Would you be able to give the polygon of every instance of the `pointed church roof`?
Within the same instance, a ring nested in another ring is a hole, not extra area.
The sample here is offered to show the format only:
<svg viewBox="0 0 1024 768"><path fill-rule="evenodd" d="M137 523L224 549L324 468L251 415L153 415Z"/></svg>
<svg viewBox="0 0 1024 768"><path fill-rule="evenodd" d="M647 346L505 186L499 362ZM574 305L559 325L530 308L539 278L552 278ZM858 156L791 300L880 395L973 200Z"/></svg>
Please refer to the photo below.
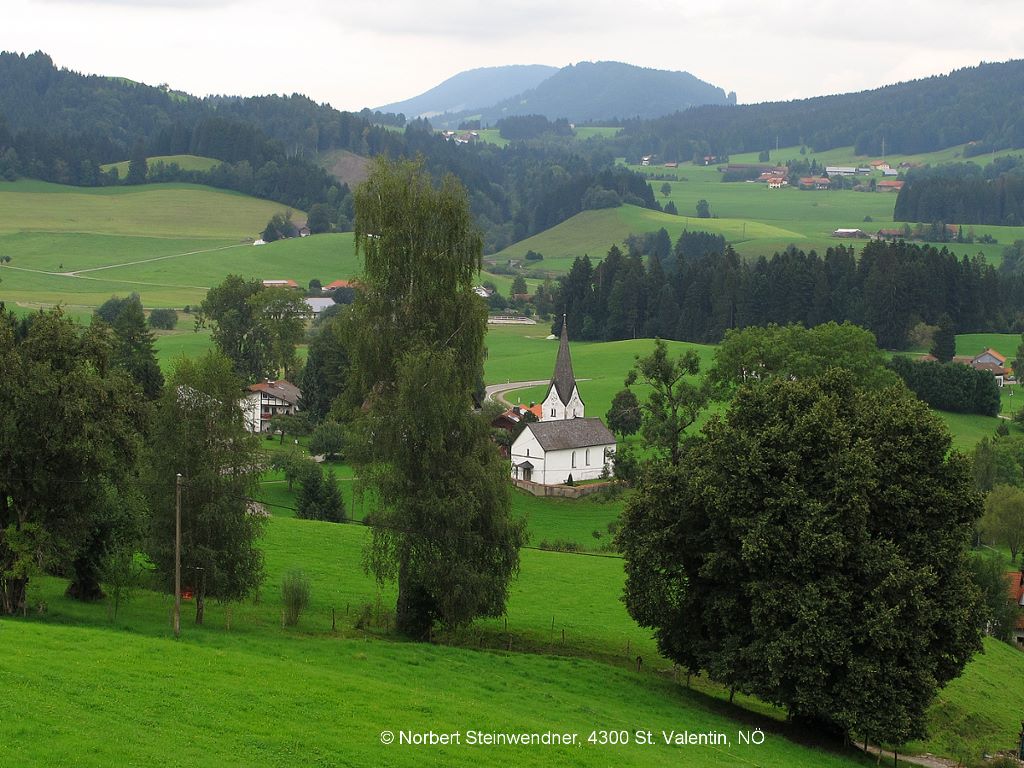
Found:
<svg viewBox="0 0 1024 768"><path fill-rule="evenodd" d="M573 372L569 346L566 315L563 315L563 322L561 332L560 343L553 376L548 391L550 395L551 386L555 388L560 400L564 405L568 404L577 383Z"/></svg>

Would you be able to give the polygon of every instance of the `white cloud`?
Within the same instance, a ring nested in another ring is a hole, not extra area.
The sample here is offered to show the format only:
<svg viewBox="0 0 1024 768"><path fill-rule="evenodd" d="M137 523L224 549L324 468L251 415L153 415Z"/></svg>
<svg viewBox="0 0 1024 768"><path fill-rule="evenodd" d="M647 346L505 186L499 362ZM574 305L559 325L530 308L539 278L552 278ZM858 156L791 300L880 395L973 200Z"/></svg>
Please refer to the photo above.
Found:
<svg viewBox="0 0 1024 768"><path fill-rule="evenodd" d="M163 83L195 93L302 93L350 110L409 98L466 69L482 66L537 63L559 66L583 60L616 60L656 68L682 70L738 94L741 102L785 99L870 88L900 80L947 72L955 68L1020 56L1019 40L1024 38L1024 8L1018 0L859 0L854 10L846 0L722 0L712 3L689 0L651 0L634 10L611 0L515 0L502 4L463 0L427 4L421 0L294 0L285 6L268 0L14 0L6 0L0 47L21 51L44 50L60 65L86 72L119 75L150 83Z"/></svg>

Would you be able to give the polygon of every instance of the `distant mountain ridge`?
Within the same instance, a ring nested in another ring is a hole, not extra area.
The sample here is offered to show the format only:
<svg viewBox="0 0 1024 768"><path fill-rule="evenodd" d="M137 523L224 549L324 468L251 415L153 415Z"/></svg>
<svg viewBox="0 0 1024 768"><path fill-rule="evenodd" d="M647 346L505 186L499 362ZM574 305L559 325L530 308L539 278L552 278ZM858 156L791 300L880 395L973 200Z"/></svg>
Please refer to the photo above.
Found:
<svg viewBox="0 0 1024 768"><path fill-rule="evenodd" d="M455 128L462 121L479 117L483 125L492 125L502 118L516 115L539 114L551 120L566 118L573 122L598 122L611 119L654 118L702 105L723 105L735 103L735 96L686 72L651 69L618 62L582 62L549 72L531 86L501 96L501 90L511 83L503 71L511 68L490 68L467 71L412 99L381 107L381 111L404 112L407 116L428 115L436 128ZM454 109L446 85L472 81L476 104ZM490 100L482 100L485 94L490 94Z"/></svg>
<svg viewBox="0 0 1024 768"><path fill-rule="evenodd" d="M559 71L557 67L542 65L510 65L504 66L478 68L461 72L419 95L405 100L377 107L377 111L405 114L407 118L424 117L430 118L443 113L461 113L487 107L520 93L534 88Z"/></svg>

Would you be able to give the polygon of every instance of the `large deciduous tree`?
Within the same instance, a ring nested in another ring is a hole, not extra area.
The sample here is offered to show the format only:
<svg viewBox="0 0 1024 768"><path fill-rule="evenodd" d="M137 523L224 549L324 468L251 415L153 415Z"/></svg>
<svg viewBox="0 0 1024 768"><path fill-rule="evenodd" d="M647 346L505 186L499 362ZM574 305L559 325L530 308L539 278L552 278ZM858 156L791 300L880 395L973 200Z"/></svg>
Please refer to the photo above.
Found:
<svg viewBox="0 0 1024 768"><path fill-rule="evenodd" d="M1009 548L1011 555L1011 562L1015 562L1018 554L1024 546L1024 490L1015 486L1002 484L994 486L985 498L985 513L981 520L981 530L990 542Z"/></svg>
<svg viewBox="0 0 1024 768"><path fill-rule="evenodd" d="M489 425L471 413L472 395L482 372L487 309L472 290L481 260L481 240L472 223L464 188L449 175L436 190L420 162L389 163L380 160L356 193L356 246L364 254L365 270L349 322L351 360L350 411L355 421L349 455L379 502L367 564L379 580L398 579L397 630L414 638L426 638L435 621L457 627L479 616L498 616L504 611L510 579L516 574L525 526L511 517L506 468L489 437Z"/></svg>
<svg viewBox="0 0 1024 768"><path fill-rule="evenodd" d="M833 370L819 378L796 380L776 378L741 387L725 417L712 419L681 464L650 466L626 511L618 543L626 559L628 609L640 624L654 629L661 653L686 667L790 710L793 716L878 742L900 743L923 734L926 711L938 688L959 674L979 645L981 601L966 560L966 551L981 505L966 458L950 449L950 438L941 422L903 388L857 389L851 373Z"/></svg>
<svg viewBox="0 0 1024 768"><path fill-rule="evenodd" d="M304 339L306 323L312 318L312 310L299 292L281 287L271 287L258 292L249 298L256 323L263 327L269 340L270 362L274 371L282 371L286 379L293 373L296 365L296 346Z"/></svg>
<svg viewBox="0 0 1024 768"><path fill-rule="evenodd" d="M282 370L287 379L296 366L295 351L297 344L303 339L306 323L311 318L311 311L300 293L283 287L265 288L260 281L244 279L236 275L229 275L222 283L209 290L203 302L197 327L210 321L213 328L213 338L220 349L232 362L236 373L243 379L250 381L269 376L276 378Z"/></svg>
<svg viewBox="0 0 1024 768"><path fill-rule="evenodd" d="M196 623L203 623L205 600L210 596L224 601L239 600L258 588L262 578L262 554L255 544L263 528L263 519L250 508L249 500L261 471L259 438L246 430L239 400L243 387L232 369L231 360L212 350L198 360L179 359L158 406L153 429L147 488L152 517L148 554L168 584L174 575L175 491L176 474L181 473L182 561L183 582L193 587L196 605Z"/></svg>
<svg viewBox="0 0 1024 768"><path fill-rule="evenodd" d="M228 275L220 284L210 289L202 303L197 321L197 329L208 322L212 324L212 338L222 353L229 358L237 375L244 380L251 381L262 378L270 371L270 352L271 342L264 325L258 322L256 305L250 300L264 288L259 280L247 280L237 275Z"/></svg>
<svg viewBox="0 0 1024 768"><path fill-rule="evenodd" d="M857 385L870 388L887 387L897 382L897 376L885 368L886 358L878 348L874 335L870 331L850 323L829 322L810 328L794 324L784 326L774 325L729 330L715 353L714 364L707 374L711 384L720 390L730 391L747 381L755 381L773 377L804 379L820 375L830 368L839 368L851 372Z"/></svg>
<svg viewBox="0 0 1024 768"><path fill-rule="evenodd" d="M128 377L111 363L116 342L109 328L101 322L82 329L56 309L19 321L7 312L0 316L0 375L5 383L6 404L0 415L0 614L25 610L27 580L40 565L71 577L68 593L76 599L100 599L100 568L105 554L119 542L131 540L136 534L140 509L137 470L140 433L144 430L146 412Z"/></svg>

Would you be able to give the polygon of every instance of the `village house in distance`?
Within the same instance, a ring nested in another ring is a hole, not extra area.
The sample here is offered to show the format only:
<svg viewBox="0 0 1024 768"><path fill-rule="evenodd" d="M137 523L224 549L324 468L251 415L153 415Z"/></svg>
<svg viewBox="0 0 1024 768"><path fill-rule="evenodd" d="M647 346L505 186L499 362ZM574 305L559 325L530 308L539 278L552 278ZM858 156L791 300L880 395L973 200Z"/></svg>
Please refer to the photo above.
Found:
<svg viewBox="0 0 1024 768"><path fill-rule="evenodd" d="M246 427L250 432L261 433L270 432L270 421L274 416L292 415L296 413L301 395L300 389L290 382L283 380L265 380L248 387L242 403Z"/></svg>
<svg viewBox="0 0 1024 768"><path fill-rule="evenodd" d="M545 485L564 485L571 477L574 482L601 478L606 466L611 474L616 446L615 437L599 418L585 418L585 407L578 389L571 362L566 321L564 317L554 372L546 395L541 405L540 421L528 423L510 448L512 478Z"/></svg>

